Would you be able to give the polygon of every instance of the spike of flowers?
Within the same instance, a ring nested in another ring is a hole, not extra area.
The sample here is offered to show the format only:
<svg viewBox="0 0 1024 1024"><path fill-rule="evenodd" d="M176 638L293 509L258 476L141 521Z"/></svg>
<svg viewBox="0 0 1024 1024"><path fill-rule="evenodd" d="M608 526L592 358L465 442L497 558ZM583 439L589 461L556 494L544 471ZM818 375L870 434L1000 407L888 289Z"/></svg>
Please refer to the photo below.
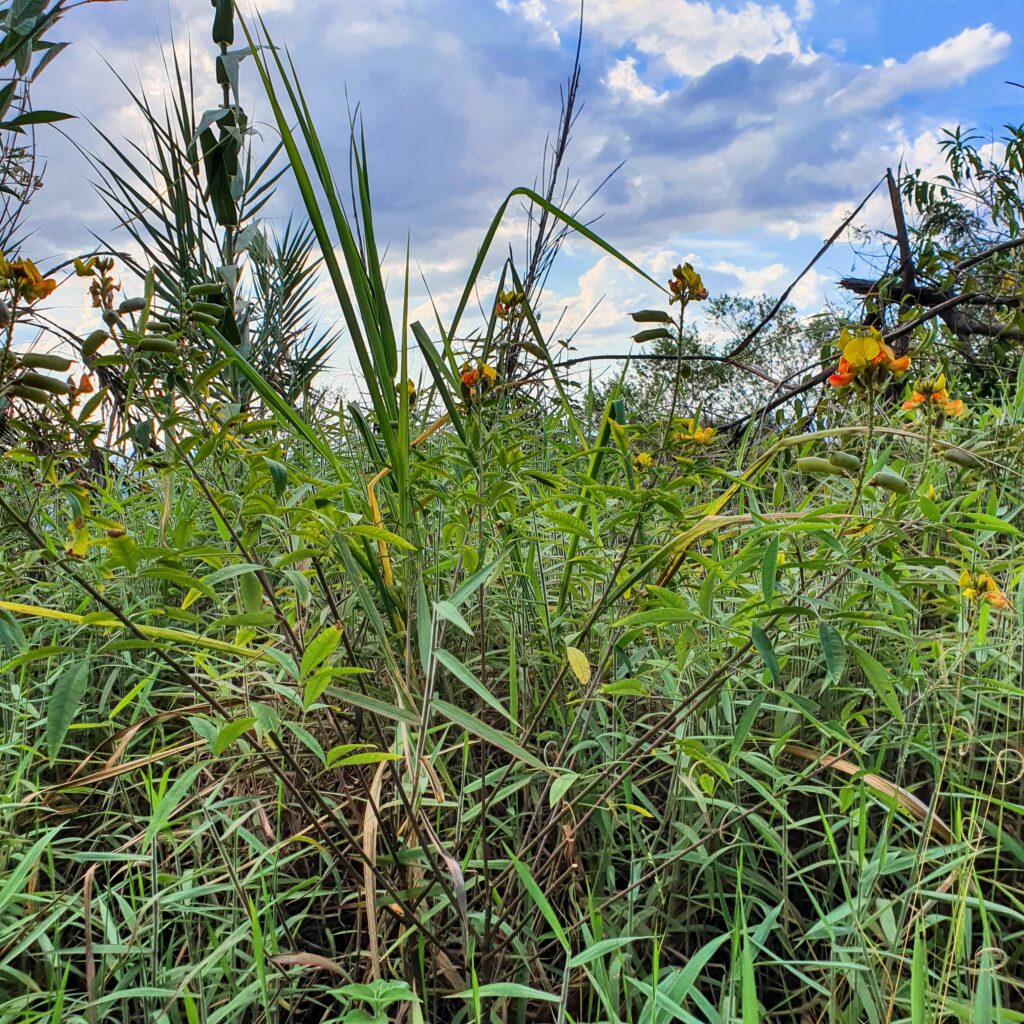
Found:
<svg viewBox="0 0 1024 1024"><path fill-rule="evenodd" d="M709 426L702 427L697 426L695 418L689 418L681 421L683 429L672 433L672 439L678 443L691 442L706 446L711 443L715 432L714 428Z"/></svg>
<svg viewBox="0 0 1024 1024"><path fill-rule="evenodd" d="M0 255L0 275L22 298L31 303L48 297L58 286L54 278L44 278L32 261L26 258L9 261Z"/></svg>
<svg viewBox="0 0 1024 1024"><path fill-rule="evenodd" d="M671 294L670 303L680 302L684 305L690 301L703 301L709 296L700 276L689 262L687 262L674 268L672 277L667 284Z"/></svg>
<svg viewBox="0 0 1024 1024"><path fill-rule="evenodd" d="M887 372L897 376L907 371L912 363L909 356L898 357L877 330L872 329L865 333L853 335L843 327L838 342L841 352L837 369L828 379L828 383L835 388L857 385L872 380L881 372Z"/></svg>
<svg viewBox="0 0 1024 1024"><path fill-rule="evenodd" d="M958 581L963 599L968 602L983 601L996 610L1009 609L1011 605L1007 597L1001 590L993 577L987 573L973 574L965 569L959 574Z"/></svg>
<svg viewBox="0 0 1024 1024"><path fill-rule="evenodd" d="M927 406L944 416L959 417L966 411L962 400L950 400L945 375L941 374L936 378L919 380L915 382L911 397L902 403L901 408L905 410L914 410L923 405Z"/></svg>
<svg viewBox="0 0 1024 1024"><path fill-rule="evenodd" d="M464 362L460 369L460 381L462 385L464 400L469 404L488 391L493 389L496 383L497 370L482 360L478 360L475 365L471 362Z"/></svg>

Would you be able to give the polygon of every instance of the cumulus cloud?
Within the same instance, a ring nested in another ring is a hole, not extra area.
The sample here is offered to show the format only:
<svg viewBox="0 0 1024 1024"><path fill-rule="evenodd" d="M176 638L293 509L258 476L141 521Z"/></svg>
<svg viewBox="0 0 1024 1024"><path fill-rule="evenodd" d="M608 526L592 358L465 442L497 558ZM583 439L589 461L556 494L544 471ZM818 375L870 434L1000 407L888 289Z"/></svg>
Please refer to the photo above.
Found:
<svg viewBox="0 0 1024 1024"><path fill-rule="evenodd" d="M758 61L771 54L786 54L798 60L810 59L814 54L800 39L792 18L777 5L748 2L736 8L713 4L704 0L590 0L586 7L587 31L598 33L606 43L617 46L628 40L639 52L660 63L671 74L689 77L699 76L718 64L737 57ZM576 7L571 0L557 0L554 4L565 18Z"/></svg>
<svg viewBox="0 0 1024 1024"><path fill-rule="evenodd" d="M971 75L1000 61L1008 55L1012 40L1008 33L997 30L989 23L976 28L969 28L931 48L914 54L903 63L889 58L879 66L866 68L828 99L829 106L846 113L877 108L881 104L890 104L896 98L908 92L943 88L966 81Z"/></svg>
<svg viewBox="0 0 1024 1024"><path fill-rule="evenodd" d="M687 253L708 272L716 291L777 292L885 170L903 155L912 166L934 166L936 115L921 121L911 92L945 90L1007 57L1011 38L992 23L969 29L902 59L854 67L837 47L816 53L810 42L808 19L820 26L829 6L806 0L587 0L581 117L576 126L567 164L585 196L615 165L629 161L589 207L603 235L661 278ZM346 177L346 90L365 116L378 232L394 257L411 229L413 253L442 312L454 306L484 230L509 189L536 180L546 137L558 122L560 88L572 62L579 0L451 0L379 0L372 18L354 14L334 0L256 0L277 41L293 51L312 111L340 180ZM75 107L115 135L136 136L138 124L99 54L158 100L165 86L154 29L167 33L167 0L135 0L130 19L101 4L74 11L63 23L75 44L44 74L34 98L38 107ZM628 310L657 300L650 288L578 239L568 247L568 272L555 271L545 311L545 326L565 311L566 325L577 323L604 297L587 325L587 345L619 344ZM40 133L49 163L49 196L35 240L61 252L91 245L90 231L110 236L113 219L88 189L80 158L53 133ZM191 36L202 89L212 82L208 0L180 0L172 8L176 35L183 46ZM513 246L521 255L523 215L514 207L494 252L497 261ZM251 64L242 65L242 103L269 128ZM819 300L832 267L808 276L793 298L804 308ZM282 222L298 204L287 176L266 215ZM413 306L429 322L432 304L414 269ZM863 223L883 224L888 214L884 197L863 214ZM95 137L82 121L68 124L80 142L95 148ZM495 283L490 264L480 296ZM199 103L217 103L215 87Z"/></svg>
<svg viewBox="0 0 1024 1024"><path fill-rule="evenodd" d="M642 80L636 70L636 61L634 57L629 56L615 62L605 77L604 82L614 95L641 103L656 103L666 98L667 92L660 92Z"/></svg>

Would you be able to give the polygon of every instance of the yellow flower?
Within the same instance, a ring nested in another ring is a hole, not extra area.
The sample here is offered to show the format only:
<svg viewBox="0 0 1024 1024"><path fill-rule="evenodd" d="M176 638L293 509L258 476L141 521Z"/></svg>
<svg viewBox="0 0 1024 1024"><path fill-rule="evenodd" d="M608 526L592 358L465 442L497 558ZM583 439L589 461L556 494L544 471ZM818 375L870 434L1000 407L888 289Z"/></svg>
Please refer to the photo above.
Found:
<svg viewBox="0 0 1024 1024"><path fill-rule="evenodd" d="M651 454L647 452L639 452L634 455L632 459L634 467L640 470L645 471L651 468L653 464L653 458Z"/></svg>
<svg viewBox="0 0 1024 1024"><path fill-rule="evenodd" d="M672 439L678 443L690 442L702 445L710 445L715 433L715 429L709 426L701 427L697 426L694 417L680 421L685 429L672 433Z"/></svg>
<svg viewBox="0 0 1024 1024"><path fill-rule="evenodd" d="M669 280L668 285L671 295L670 304L678 301L685 304L690 301L702 301L707 298L708 294L700 276L694 269L692 265L688 262L674 268L673 277Z"/></svg>
<svg viewBox="0 0 1024 1024"><path fill-rule="evenodd" d="M1006 595L1002 592L994 578L988 573L973 575L968 570L963 570L958 577L958 584L961 589L963 599L968 602L973 602L980 599L996 610L1008 609L1012 607Z"/></svg>
<svg viewBox="0 0 1024 1024"><path fill-rule="evenodd" d="M477 388L482 392L490 390L495 386L497 375L496 369L479 359L475 366L470 362L465 362L460 368L460 378L464 398L467 403L474 401L477 396Z"/></svg>
<svg viewBox="0 0 1024 1024"><path fill-rule="evenodd" d="M841 340L844 334L848 339L842 349L842 356L853 369L862 369L878 357L881 351L877 337L873 334L861 335L851 337L844 328L841 334Z"/></svg>
<svg viewBox="0 0 1024 1024"><path fill-rule="evenodd" d="M56 281L52 278L43 278L36 266L30 259L25 258L6 262L5 275L13 284L17 292L30 303L48 297L57 287Z"/></svg>
<svg viewBox="0 0 1024 1024"><path fill-rule="evenodd" d="M883 370L895 375L903 374L910 366L910 356L898 357L877 330L872 328L865 333L853 335L844 327L840 332L838 344L841 353L837 370L828 379L829 384L836 388L845 387L855 382L860 375L871 376Z"/></svg>

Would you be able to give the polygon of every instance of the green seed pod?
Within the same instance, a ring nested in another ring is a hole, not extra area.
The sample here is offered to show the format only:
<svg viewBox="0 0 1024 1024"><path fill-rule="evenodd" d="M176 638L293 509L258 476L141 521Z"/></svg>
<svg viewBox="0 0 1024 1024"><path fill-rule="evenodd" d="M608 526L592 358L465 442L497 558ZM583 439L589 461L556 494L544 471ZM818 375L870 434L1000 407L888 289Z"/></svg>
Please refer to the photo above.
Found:
<svg viewBox="0 0 1024 1024"><path fill-rule="evenodd" d="M46 391L52 394L65 396L71 393L71 387L64 381L31 371L23 374L18 383L31 388Z"/></svg>
<svg viewBox="0 0 1024 1024"><path fill-rule="evenodd" d="M911 486L901 475L889 470L881 470L873 476L869 485L882 488L898 494L906 494L910 492Z"/></svg>
<svg viewBox="0 0 1024 1024"><path fill-rule="evenodd" d="M192 311L191 316L192 320L196 323L214 327L219 323L219 318L209 314L199 311Z"/></svg>
<svg viewBox="0 0 1024 1024"><path fill-rule="evenodd" d="M38 404L45 404L49 401L50 396L47 392L40 389L19 383L8 386L6 390L7 394Z"/></svg>
<svg viewBox="0 0 1024 1024"><path fill-rule="evenodd" d="M221 294L224 290L224 285L220 282L206 282L189 287L188 294L192 298Z"/></svg>
<svg viewBox="0 0 1024 1024"><path fill-rule="evenodd" d="M951 448L947 449L943 449L940 454L942 458L959 466L966 469L979 469L983 467L983 463L972 454L963 449L957 448Z"/></svg>
<svg viewBox="0 0 1024 1024"><path fill-rule="evenodd" d="M10 312L9 308L4 300L0 297L0 328L8 326L10 319Z"/></svg>
<svg viewBox="0 0 1024 1024"><path fill-rule="evenodd" d="M212 0L215 11L212 34L212 41L218 45L232 45L234 38L234 19L233 0Z"/></svg>
<svg viewBox="0 0 1024 1024"><path fill-rule="evenodd" d="M668 313L660 310L645 309L630 313L631 318L638 323L659 323L663 324L672 323L672 319Z"/></svg>
<svg viewBox="0 0 1024 1024"><path fill-rule="evenodd" d="M639 332L633 336L633 342L640 343L663 339L672 339L674 335L667 329L663 327L661 328L653 328L644 330Z"/></svg>
<svg viewBox="0 0 1024 1024"><path fill-rule="evenodd" d="M138 297L126 299L119 304L118 311L121 315L132 313L140 312L146 308L146 299Z"/></svg>
<svg viewBox="0 0 1024 1024"><path fill-rule="evenodd" d="M90 333L83 342L81 347L83 356L88 357L94 355L103 344L110 337L106 331L98 329Z"/></svg>
<svg viewBox="0 0 1024 1024"><path fill-rule="evenodd" d="M830 463L846 471L857 473L861 468L861 463L859 459L850 453L841 451L833 451L828 456Z"/></svg>
<svg viewBox="0 0 1024 1024"><path fill-rule="evenodd" d="M839 467L834 465L826 458L811 456L806 456L796 459L795 466L797 471L804 474L819 475L842 475L843 471Z"/></svg>
<svg viewBox="0 0 1024 1024"><path fill-rule="evenodd" d="M103 310L102 317L103 322L109 326L115 326L119 321L119 316L117 312L113 310Z"/></svg>
<svg viewBox="0 0 1024 1024"><path fill-rule="evenodd" d="M160 353L169 355L176 354L178 350L177 344L169 339L156 337L147 337L140 338L136 349L141 352L147 352Z"/></svg>
<svg viewBox="0 0 1024 1024"><path fill-rule="evenodd" d="M72 361L64 357L50 353L40 353L31 352L20 354L19 361L22 366L28 369L43 369L66 372L72 367Z"/></svg>
<svg viewBox="0 0 1024 1024"><path fill-rule="evenodd" d="M199 301L193 304L193 313L198 312L207 314L219 318L226 312L226 307L217 303Z"/></svg>

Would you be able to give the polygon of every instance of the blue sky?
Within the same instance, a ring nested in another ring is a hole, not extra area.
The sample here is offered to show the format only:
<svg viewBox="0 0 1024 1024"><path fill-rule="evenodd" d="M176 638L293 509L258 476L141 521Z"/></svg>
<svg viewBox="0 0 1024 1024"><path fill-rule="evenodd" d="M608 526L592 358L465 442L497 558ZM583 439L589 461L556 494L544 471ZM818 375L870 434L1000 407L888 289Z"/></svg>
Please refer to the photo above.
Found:
<svg viewBox="0 0 1024 1024"><path fill-rule="evenodd" d="M1024 118L1024 92L1004 82L1024 79L1024 12L1019 0L987 0L969 5L945 0L778 0L586 0L583 55L582 111L569 156L570 173L586 193L622 160L626 165L588 208L602 235L662 278L680 259L691 258L713 292L778 293L890 164L938 168L937 131L958 122L988 131ZM277 41L291 47L323 136L339 140L332 150L344 175L345 90L364 112L380 234L401 250L410 231L413 253L440 305L453 302L495 208L511 188L535 180L545 137L557 124L560 91L575 47L577 0L263 0L257 3ZM212 80L209 0L129 0L76 10L62 23L60 36L74 42L38 84L35 105L66 108L131 138L139 124L103 59L151 92L165 88L157 35L193 41L199 82ZM626 311L652 303L655 293L578 239L565 248L543 308L544 322L575 326L600 302L577 343L588 351L618 350L630 332ZM81 159L55 134L41 135L50 198L34 210L40 261L88 246L89 231L113 238L111 216L91 193ZM852 250L840 246L794 295L808 314L829 298L833 279L851 268ZM243 106L266 118L251 66L243 64ZM284 221L295 205L292 190L284 186L269 213L268 228ZM512 218L499 238L521 253L522 218ZM885 228L888 208L880 197L860 218ZM95 137L83 119L68 130L92 148ZM425 291L416 289L416 314L430 320ZM350 361L343 345L333 361L342 378ZM68 317L89 316L68 293ZM202 102L216 105L213 82L202 89Z"/></svg>

